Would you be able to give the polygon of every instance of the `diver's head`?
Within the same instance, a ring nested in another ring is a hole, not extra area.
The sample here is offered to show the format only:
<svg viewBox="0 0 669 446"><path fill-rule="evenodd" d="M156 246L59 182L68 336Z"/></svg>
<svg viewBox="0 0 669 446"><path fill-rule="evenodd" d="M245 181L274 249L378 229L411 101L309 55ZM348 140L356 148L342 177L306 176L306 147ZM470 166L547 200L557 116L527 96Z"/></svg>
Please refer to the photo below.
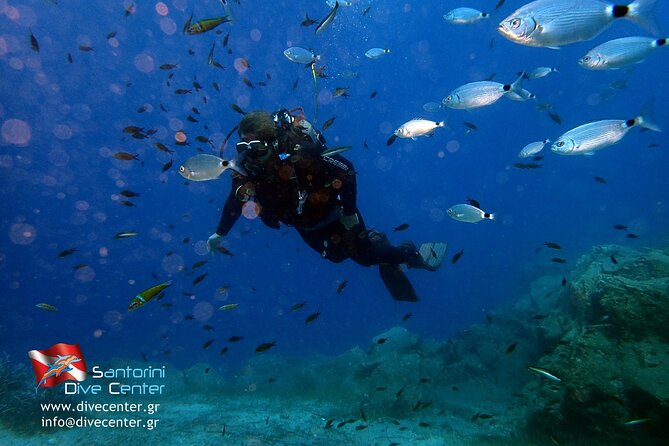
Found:
<svg viewBox="0 0 669 446"><path fill-rule="evenodd" d="M276 124L269 113L262 111L257 111L245 115L238 125L238 133L241 141L236 146L237 151L241 156L244 161L243 163L249 172L256 173L270 157L277 140L278 135Z"/></svg>

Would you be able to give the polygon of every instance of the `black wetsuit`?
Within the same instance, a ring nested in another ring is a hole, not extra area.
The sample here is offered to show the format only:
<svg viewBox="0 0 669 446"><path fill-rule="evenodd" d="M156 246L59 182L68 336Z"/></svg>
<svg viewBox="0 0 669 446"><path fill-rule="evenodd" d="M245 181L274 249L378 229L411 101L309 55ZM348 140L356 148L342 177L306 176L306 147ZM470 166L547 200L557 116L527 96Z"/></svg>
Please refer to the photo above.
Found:
<svg viewBox="0 0 669 446"><path fill-rule="evenodd" d="M349 258L362 265L368 266L381 263L398 264L411 261L415 255L413 251L390 245L385 235L373 230L367 230L356 205L356 175L352 163L340 155L322 156L323 146L317 143L306 142L281 157L275 152L262 166L247 176L233 174L232 188L223 209L216 233L225 237L240 216L245 199L250 198L258 205L260 219L269 227L278 229L281 223L295 228L306 243L323 257L333 262L340 262ZM340 216L357 214L359 223L348 229L340 222Z"/></svg>

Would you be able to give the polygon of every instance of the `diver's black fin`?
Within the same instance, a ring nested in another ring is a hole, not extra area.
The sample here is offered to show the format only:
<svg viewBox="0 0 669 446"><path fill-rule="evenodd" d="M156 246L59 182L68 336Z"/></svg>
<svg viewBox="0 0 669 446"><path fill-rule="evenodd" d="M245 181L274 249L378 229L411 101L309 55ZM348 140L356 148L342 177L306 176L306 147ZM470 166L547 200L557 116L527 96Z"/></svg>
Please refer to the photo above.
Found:
<svg viewBox="0 0 669 446"><path fill-rule="evenodd" d="M444 260L447 248L447 244L442 242L428 242L421 245L418 251L428 270L435 271L440 267Z"/></svg>
<svg viewBox="0 0 669 446"><path fill-rule="evenodd" d="M403 301L415 302L419 300L413 287L399 265L383 264L379 264L379 272L382 280L394 300Z"/></svg>

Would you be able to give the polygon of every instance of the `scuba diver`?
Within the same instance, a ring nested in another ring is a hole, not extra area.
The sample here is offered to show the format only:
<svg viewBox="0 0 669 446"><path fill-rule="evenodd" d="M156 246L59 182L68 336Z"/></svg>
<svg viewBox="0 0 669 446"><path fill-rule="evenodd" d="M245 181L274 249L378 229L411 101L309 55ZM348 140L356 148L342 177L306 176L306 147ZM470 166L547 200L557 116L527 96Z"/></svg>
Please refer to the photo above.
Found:
<svg viewBox="0 0 669 446"><path fill-rule="evenodd" d="M232 171L232 186L215 233L208 238L207 247L209 251L221 250L222 237L226 236L242 213L245 202L253 200L260 219L271 228L278 229L281 223L295 228L306 244L326 259L337 263L349 258L365 267L378 264L381 277L394 300L417 301L416 293L399 265L405 264L409 267L436 271L443 261L447 245L443 243L425 243L418 250L412 242L404 242L397 246L392 246L385 234L366 227L356 204L356 173L351 162L337 153L348 147L327 149L323 136L304 118L303 112L294 116L284 109L272 114L261 111L249 113L239 122L238 133L241 141L237 145L236 171Z"/></svg>

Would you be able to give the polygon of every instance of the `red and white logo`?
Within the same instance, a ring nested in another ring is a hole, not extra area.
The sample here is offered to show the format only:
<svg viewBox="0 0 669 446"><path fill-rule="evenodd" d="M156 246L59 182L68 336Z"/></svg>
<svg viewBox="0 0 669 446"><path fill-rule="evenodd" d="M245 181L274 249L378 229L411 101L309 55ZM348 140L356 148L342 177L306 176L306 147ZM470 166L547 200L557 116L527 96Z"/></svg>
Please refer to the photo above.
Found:
<svg viewBox="0 0 669 446"><path fill-rule="evenodd" d="M36 378L36 392L41 387L52 387L69 380L80 381L84 381L87 376L87 371L82 352L78 344L71 344L58 343L45 350L33 350L28 353L34 369Z"/></svg>

